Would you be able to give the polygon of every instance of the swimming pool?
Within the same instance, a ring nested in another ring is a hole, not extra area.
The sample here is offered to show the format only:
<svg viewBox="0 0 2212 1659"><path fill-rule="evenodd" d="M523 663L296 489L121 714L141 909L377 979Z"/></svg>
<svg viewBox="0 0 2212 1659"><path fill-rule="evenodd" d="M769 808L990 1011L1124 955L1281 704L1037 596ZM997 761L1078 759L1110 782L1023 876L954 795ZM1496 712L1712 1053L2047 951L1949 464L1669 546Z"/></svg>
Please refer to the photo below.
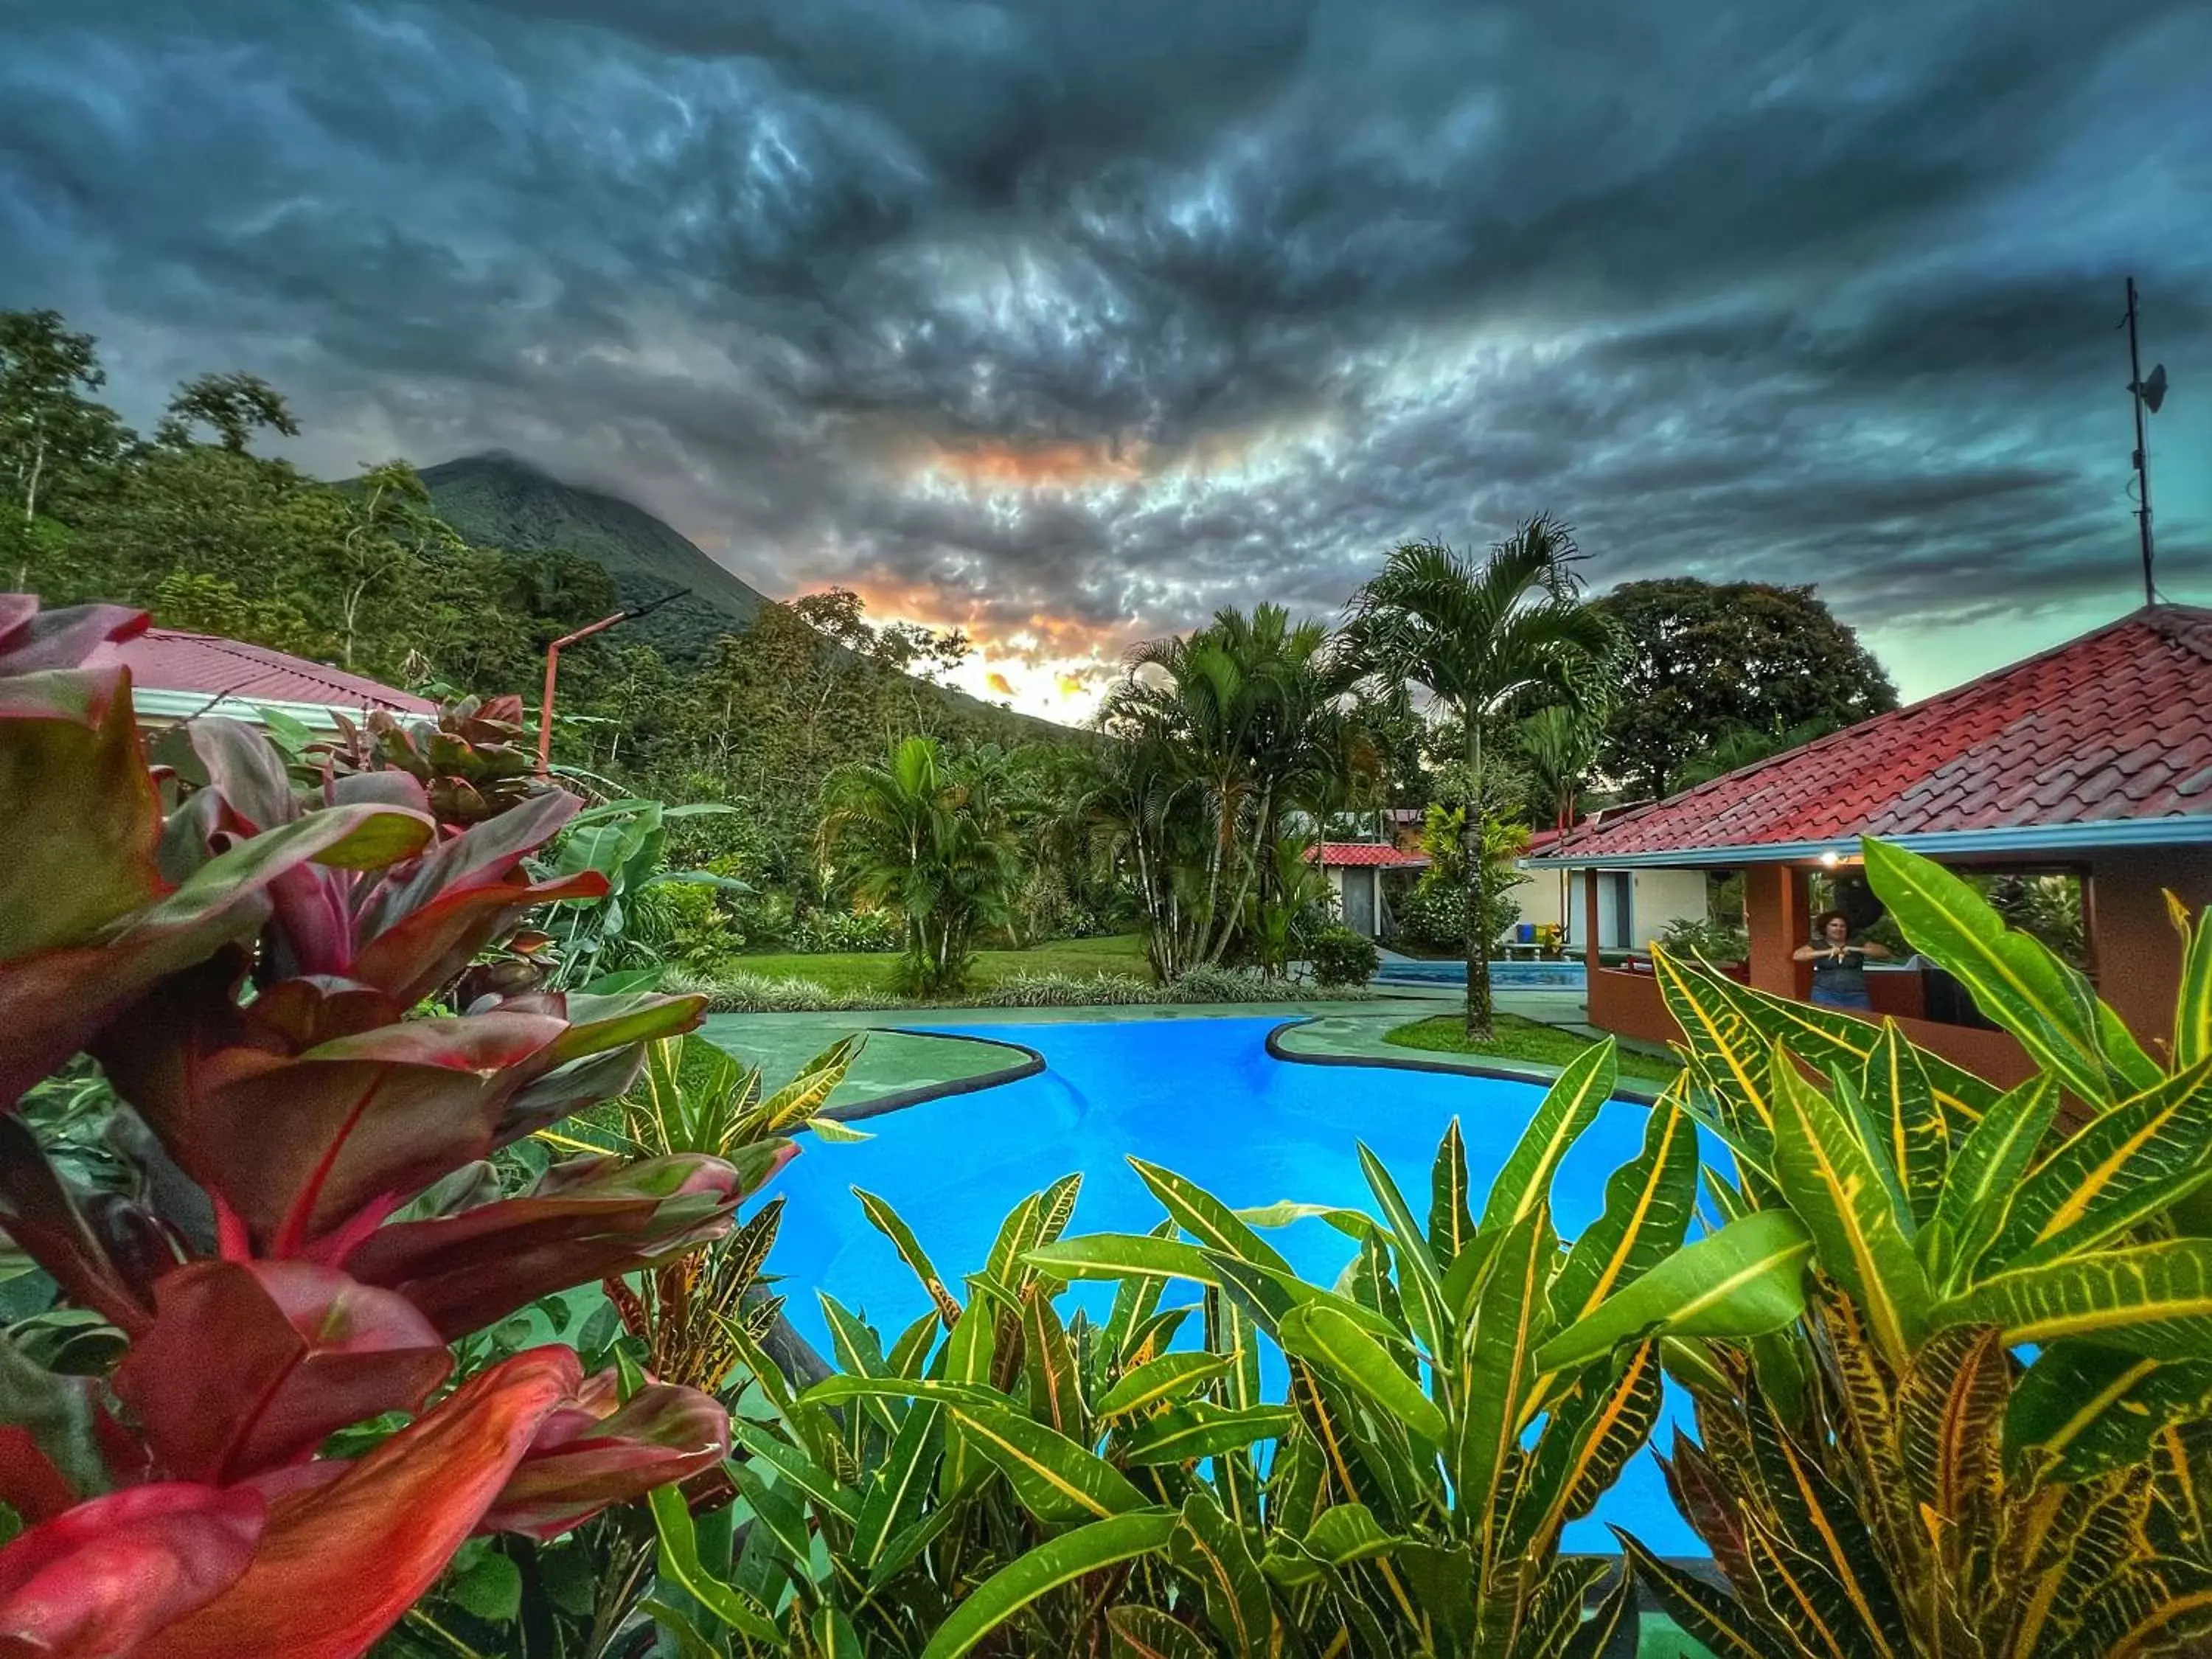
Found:
<svg viewBox="0 0 2212 1659"><path fill-rule="evenodd" d="M1489 963L1492 990L1539 989L1581 991L1587 988L1586 965L1579 961L1518 960L1498 960ZM1452 960L1387 959L1374 978L1378 984L1463 985L1466 973L1464 962Z"/></svg>
<svg viewBox="0 0 2212 1659"><path fill-rule="evenodd" d="M1352 1145L1364 1139L1407 1192L1425 1194L1435 1146L1450 1118L1459 1117L1478 1198L1506 1158L1543 1092L1532 1085L1383 1067L1304 1065L1270 1057L1265 1039L1280 1018L1212 1018L1098 1023L932 1027L951 1034L1018 1042L1041 1053L1047 1069L1025 1079L883 1114L861 1124L874 1138L855 1145L811 1145L777 1179L787 1212L771 1260L799 1331L826 1352L827 1326L812 1291L824 1288L890 1335L927 1310L923 1292L886 1239L866 1223L849 1189L857 1184L896 1207L948 1280L981 1267L1005 1213L1023 1197L1071 1170L1085 1176L1070 1233L1147 1231L1163 1212L1122 1159L1132 1152L1182 1173L1239 1208L1286 1200L1374 1209ZM1704 1555L1704 1547L1672 1510L1656 1464L1640 1455L1589 1516L1566 1528L1565 1548L1612 1553L1607 1521L1628 1528L1662 1555ZM1563 1162L1553 1194L1558 1229L1571 1239L1601 1212L1604 1177L1638 1152L1646 1111L1638 1104L1612 1102ZM1350 1241L1320 1220L1304 1220L1268 1236L1304 1277L1329 1284L1352 1253ZM1677 1412L1687 1425L1688 1403L1671 1384L1654 1443L1668 1445ZM1109 1287L1078 1285L1073 1294L1096 1293L1103 1314ZM1270 1398L1280 1398L1279 1368L1264 1376ZM1262 1349L1268 1366L1281 1365L1271 1345Z"/></svg>

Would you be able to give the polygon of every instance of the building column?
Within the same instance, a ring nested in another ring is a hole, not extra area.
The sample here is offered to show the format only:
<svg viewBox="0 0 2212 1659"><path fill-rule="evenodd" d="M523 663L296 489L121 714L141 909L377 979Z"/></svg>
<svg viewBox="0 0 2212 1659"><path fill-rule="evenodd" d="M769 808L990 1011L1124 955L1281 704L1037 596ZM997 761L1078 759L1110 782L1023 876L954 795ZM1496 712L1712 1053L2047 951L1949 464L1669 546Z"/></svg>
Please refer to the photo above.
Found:
<svg viewBox="0 0 2212 1659"><path fill-rule="evenodd" d="M1745 910L1749 944L1749 980L1753 988L1802 1001L1810 994L1810 964L1793 960L1793 951L1807 940L1810 890L1808 872L1791 864L1751 866L1744 870Z"/></svg>
<svg viewBox="0 0 2212 1659"><path fill-rule="evenodd" d="M1577 872L1582 878L1584 900L1583 938L1586 972L1594 976L1600 969L1597 872L1591 868Z"/></svg>

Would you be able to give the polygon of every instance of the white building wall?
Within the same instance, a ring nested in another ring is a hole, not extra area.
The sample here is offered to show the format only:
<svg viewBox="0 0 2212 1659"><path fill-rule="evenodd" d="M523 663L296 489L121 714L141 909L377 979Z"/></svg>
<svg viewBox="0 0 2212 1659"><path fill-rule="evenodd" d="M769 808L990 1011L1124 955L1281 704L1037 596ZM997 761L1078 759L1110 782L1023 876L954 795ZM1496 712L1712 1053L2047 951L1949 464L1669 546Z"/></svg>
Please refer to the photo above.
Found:
<svg viewBox="0 0 2212 1659"><path fill-rule="evenodd" d="M1629 878L1629 916L1626 934L1631 949L1644 950L1676 920L1705 921L1708 917L1705 874L1697 870L1642 869L1607 874L1626 874ZM1560 871L1536 868L1522 872L1529 879L1513 891L1522 921L1535 925L1565 922L1569 939L1579 949L1586 913L1583 885L1588 872L1568 872L1564 913ZM1610 898L1601 905L1601 914L1610 921Z"/></svg>

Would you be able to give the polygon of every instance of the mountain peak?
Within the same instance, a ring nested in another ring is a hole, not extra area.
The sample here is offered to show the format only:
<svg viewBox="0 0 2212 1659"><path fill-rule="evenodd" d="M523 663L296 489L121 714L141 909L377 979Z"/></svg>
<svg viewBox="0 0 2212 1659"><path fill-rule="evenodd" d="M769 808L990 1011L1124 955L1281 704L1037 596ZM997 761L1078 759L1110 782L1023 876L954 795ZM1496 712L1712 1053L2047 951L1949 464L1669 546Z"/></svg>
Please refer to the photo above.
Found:
<svg viewBox="0 0 2212 1659"><path fill-rule="evenodd" d="M695 661L712 651L721 635L748 627L767 599L684 536L646 509L615 495L565 483L533 461L509 451L493 450L455 459L421 470L438 514L472 542L520 552L565 553L598 563L609 573L621 604L633 606L684 589L688 595L641 619L637 631L673 660Z"/></svg>

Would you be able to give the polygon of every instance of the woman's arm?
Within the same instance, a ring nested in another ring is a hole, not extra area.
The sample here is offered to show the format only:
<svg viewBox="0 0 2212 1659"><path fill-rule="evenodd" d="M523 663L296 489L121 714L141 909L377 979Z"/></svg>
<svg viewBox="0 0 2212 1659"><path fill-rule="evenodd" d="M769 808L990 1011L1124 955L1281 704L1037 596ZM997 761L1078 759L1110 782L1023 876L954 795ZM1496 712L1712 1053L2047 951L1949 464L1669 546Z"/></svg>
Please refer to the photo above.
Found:
<svg viewBox="0 0 2212 1659"><path fill-rule="evenodd" d="M1869 958L1888 959L1894 954L1880 943L1869 940L1856 947Z"/></svg>
<svg viewBox="0 0 2212 1659"><path fill-rule="evenodd" d="M1823 950L1809 944L1799 946L1793 953L1793 960L1802 962L1810 961L1825 953Z"/></svg>

